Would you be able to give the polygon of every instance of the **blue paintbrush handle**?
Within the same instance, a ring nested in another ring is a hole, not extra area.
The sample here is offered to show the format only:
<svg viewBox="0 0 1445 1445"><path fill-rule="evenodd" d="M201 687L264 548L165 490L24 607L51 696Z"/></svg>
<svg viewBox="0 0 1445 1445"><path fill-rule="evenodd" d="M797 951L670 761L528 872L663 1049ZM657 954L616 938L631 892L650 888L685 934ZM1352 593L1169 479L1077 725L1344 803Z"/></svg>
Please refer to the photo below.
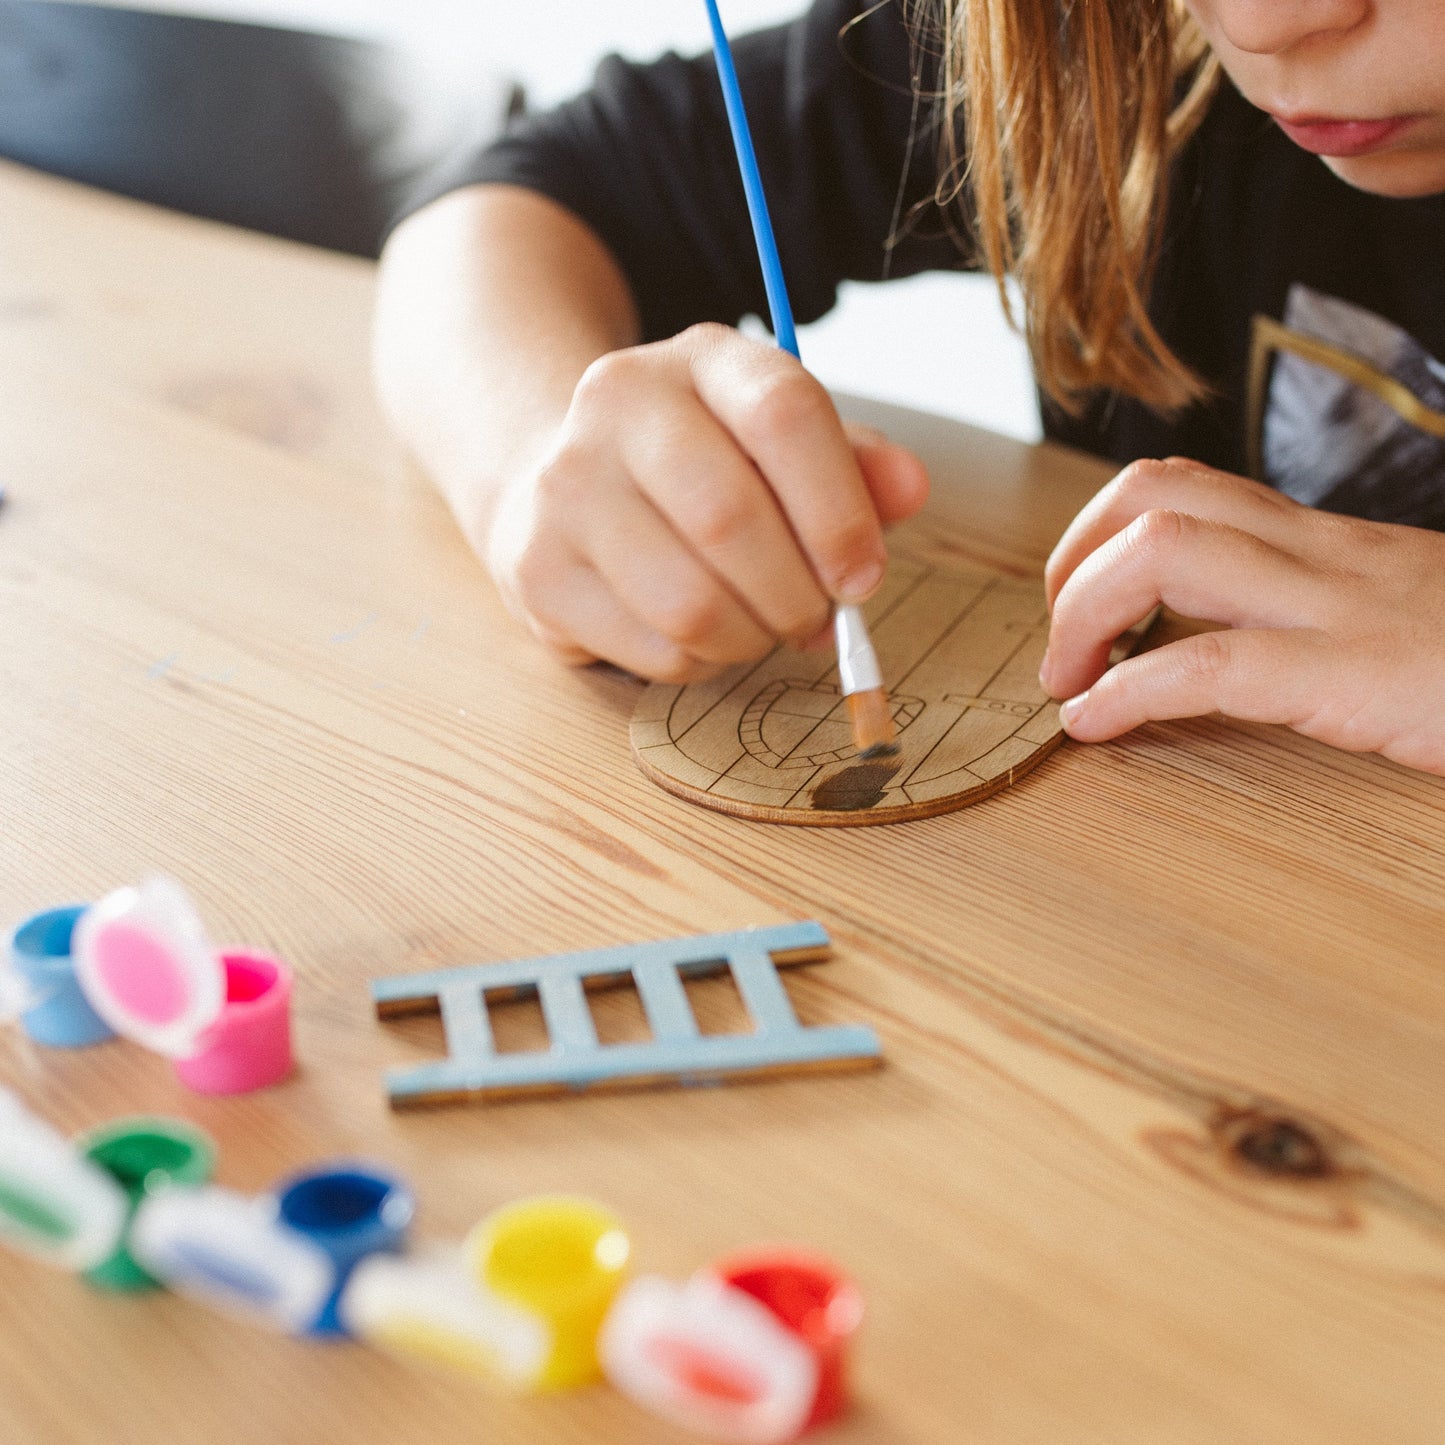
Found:
<svg viewBox="0 0 1445 1445"><path fill-rule="evenodd" d="M716 0L705 0L713 37L714 54L764 280L774 335L779 347L801 360L794 321L729 41L724 31ZM882 691L882 679L862 613L857 607L838 607L834 618L840 657L840 676L845 694ZM895 751L892 721L888 721L886 734L874 737L855 719L854 737L860 753L869 757L877 751Z"/></svg>
<svg viewBox="0 0 1445 1445"><path fill-rule="evenodd" d="M782 269L729 41L723 27L716 0L705 0L712 32L715 58L763 275L773 330L778 345L796 357L800 356L791 307L788 298Z"/></svg>

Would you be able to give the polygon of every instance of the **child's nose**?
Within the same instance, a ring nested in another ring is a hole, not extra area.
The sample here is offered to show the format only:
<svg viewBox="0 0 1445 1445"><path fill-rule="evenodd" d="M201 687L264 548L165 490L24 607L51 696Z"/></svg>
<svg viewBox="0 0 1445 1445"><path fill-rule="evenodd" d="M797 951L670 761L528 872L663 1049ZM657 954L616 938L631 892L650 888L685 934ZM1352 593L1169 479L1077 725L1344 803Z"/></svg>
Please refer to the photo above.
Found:
<svg viewBox="0 0 1445 1445"><path fill-rule="evenodd" d="M1243 52L1265 55L1279 54L1316 37L1347 32L1355 27L1370 11L1372 0L1213 0L1212 8L1216 22L1231 46Z"/></svg>

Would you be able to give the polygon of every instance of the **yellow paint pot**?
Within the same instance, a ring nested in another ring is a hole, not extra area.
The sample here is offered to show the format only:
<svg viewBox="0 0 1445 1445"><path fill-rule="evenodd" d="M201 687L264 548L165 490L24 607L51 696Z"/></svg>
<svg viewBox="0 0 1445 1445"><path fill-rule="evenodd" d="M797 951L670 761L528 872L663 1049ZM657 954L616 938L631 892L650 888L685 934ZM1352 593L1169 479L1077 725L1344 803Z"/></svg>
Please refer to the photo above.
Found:
<svg viewBox="0 0 1445 1445"><path fill-rule="evenodd" d="M631 1243L619 1218L591 1200L562 1196L543 1196L521 1200L493 1213L473 1230L465 1245L467 1258L481 1285L495 1296L538 1317L550 1331L551 1350L534 1383L537 1389L564 1389L592 1383L602 1377L596 1347L602 1322L625 1276Z"/></svg>

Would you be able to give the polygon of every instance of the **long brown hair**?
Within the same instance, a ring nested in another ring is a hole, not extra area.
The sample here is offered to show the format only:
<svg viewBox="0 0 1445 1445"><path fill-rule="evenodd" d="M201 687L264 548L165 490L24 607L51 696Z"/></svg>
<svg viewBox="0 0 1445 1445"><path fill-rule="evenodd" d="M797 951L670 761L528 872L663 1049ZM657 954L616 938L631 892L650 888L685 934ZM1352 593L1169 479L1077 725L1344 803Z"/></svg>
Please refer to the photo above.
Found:
<svg viewBox="0 0 1445 1445"><path fill-rule="evenodd" d="M1167 412L1205 395L1204 384L1170 351L1148 317L1147 300L1163 219L1163 187L1168 161L1198 125L1218 80L1218 66L1180 0L910 0L916 13L941 45L942 165L937 199L945 205L965 204L967 230L1010 307L1003 280L1013 275L1023 296L1023 326L1040 386L1060 405L1073 412L1095 388L1119 390Z"/></svg>

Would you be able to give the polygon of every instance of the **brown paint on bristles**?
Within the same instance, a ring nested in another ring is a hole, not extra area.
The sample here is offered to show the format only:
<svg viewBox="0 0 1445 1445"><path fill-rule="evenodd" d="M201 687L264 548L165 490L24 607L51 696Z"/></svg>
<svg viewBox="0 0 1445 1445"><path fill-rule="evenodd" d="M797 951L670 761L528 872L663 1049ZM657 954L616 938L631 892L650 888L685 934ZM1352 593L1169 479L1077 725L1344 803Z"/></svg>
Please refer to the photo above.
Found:
<svg viewBox="0 0 1445 1445"><path fill-rule="evenodd" d="M873 689L847 695L847 703L854 744L861 758L870 760L896 755L899 750L892 707L884 689Z"/></svg>

